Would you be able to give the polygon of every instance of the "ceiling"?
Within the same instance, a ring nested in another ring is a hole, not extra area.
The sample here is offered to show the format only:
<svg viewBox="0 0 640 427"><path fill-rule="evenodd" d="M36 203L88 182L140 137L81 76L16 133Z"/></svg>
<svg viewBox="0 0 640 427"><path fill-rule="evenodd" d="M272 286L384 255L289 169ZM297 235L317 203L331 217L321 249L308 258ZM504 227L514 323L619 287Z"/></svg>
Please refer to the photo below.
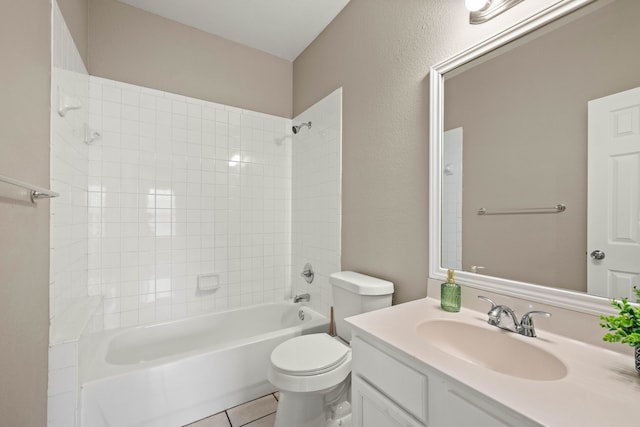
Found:
<svg viewBox="0 0 640 427"><path fill-rule="evenodd" d="M260 50L291 61L295 59L324 29L340 12L350 0L117 0L127 4L201 30Z"/></svg>

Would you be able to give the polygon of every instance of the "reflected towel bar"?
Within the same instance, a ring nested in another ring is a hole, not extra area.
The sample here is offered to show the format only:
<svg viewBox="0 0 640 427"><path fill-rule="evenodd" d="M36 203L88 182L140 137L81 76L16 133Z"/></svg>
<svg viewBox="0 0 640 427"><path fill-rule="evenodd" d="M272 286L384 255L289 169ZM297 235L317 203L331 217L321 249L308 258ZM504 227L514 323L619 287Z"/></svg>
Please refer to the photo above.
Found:
<svg viewBox="0 0 640 427"><path fill-rule="evenodd" d="M36 199L58 197L59 193L20 181L6 176L0 175L0 182L2 182L23 188L29 190L30 194L31 202L34 203L38 200Z"/></svg>
<svg viewBox="0 0 640 427"><path fill-rule="evenodd" d="M485 208L480 208L477 213L479 215L498 215L521 214L534 214L557 213L561 213L566 211L566 205L562 204L558 204L552 207L534 208L508 209L495 209L489 210Z"/></svg>

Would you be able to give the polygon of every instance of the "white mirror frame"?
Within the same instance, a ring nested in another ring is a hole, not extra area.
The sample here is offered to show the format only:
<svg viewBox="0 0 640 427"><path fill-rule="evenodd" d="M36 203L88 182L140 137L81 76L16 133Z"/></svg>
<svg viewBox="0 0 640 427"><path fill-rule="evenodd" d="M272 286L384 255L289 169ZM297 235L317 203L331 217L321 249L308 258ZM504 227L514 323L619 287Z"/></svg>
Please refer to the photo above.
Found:
<svg viewBox="0 0 640 427"><path fill-rule="evenodd" d="M506 30L453 57L431 67L430 72L430 178L429 263L430 279L446 280L446 269L441 267L441 225L441 189L442 163L441 159L444 127L444 74L500 47L544 25L554 21L596 0L566 0L559 2ZM464 271L456 272L457 280L460 284L487 291L572 310L596 315L613 312L608 300L604 298L567 290L554 288L495 277L480 275Z"/></svg>

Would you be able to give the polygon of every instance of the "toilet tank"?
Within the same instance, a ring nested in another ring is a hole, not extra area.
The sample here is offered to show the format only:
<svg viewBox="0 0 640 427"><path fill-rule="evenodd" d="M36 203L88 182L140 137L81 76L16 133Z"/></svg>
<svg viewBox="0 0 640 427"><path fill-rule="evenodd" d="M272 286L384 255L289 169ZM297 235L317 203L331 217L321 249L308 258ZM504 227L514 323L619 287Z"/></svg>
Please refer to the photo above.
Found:
<svg viewBox="0 0 640 427"><path fill-rule="evenodd" d="M385 280L350 271L344 271L331 274L329 280L332 286L332 295L337 335L347 342L351 341L351 326L344 319L351 316L391 306L392 296L394 289L393 283Z"/></svg>

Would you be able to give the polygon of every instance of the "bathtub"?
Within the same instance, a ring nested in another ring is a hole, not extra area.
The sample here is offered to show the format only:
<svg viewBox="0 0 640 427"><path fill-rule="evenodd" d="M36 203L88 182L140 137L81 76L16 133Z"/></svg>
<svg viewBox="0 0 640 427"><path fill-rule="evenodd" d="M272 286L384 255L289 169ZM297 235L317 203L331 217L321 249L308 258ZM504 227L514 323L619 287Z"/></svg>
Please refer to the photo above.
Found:
<svg viewBox="0 0 640 427"><path fill-rule="evenodd" d="M81 344L80 363L81 409L80 413L81 427L122 427L129 426L178 427L208 416L233 406L275 391L266 378L271 352L277 345L291 337L303 334L327 331L329 322L327 318L306 307L291 303L271 303L164 323L104 332L86 337ZM300 309L305 320L299 319Z"/></svg>

